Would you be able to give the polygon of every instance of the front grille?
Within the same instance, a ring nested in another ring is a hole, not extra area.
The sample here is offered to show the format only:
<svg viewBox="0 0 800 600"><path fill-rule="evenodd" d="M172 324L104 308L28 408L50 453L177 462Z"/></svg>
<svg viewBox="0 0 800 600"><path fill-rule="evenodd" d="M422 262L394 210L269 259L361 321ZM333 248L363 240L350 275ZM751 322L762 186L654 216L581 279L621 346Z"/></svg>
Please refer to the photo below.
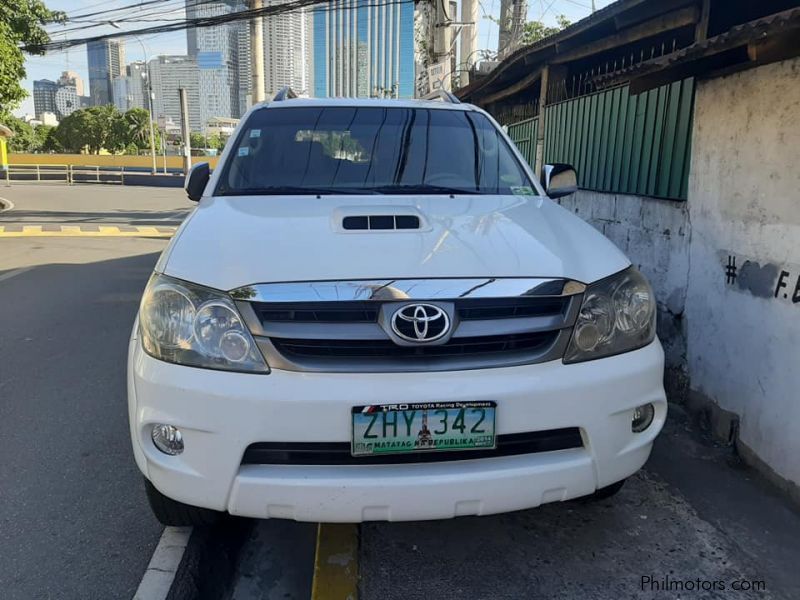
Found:
<svg viewBox="0 0 800 600"><path fill-rule="evenodd" d="M561 315L565 314L569 303L569 297L560 297L556 298L495 298L460 300L455 303L459 317L462 321L492 319L516 318Z"/></svg>
<svg viewBox="0 0 800 600"><path fill-rule="evenodd" d="M479 355L488 355L507 352L522 351L534 352L543 350L551 345L557 336L559 331L548 331L535 333L495 336L486 336L467 338L452 338L445 344L433 346L399 346L389 339L383 340L300 339L272 338L272 344L282 353L293 357L314 358L330 357L414 359L434 357L440 358Z"/></svg>
<svg viewBox="0 0 800 600"><path fill-rule="evenodd" d="M377 322L380 305L375 302L352 302L314 302L292 303L253 303L253 307L257 315L262 322L326 323L350 323Z"/></svg>
<svg viewBox="0 0 800 600"><path fill-rule="evenodd" d="M346 442L316 442L312 443L262 442L251 444L244 453L242 464L251 465L356 465L401 464L455 461L530 454L584 447L579 428L575 427L543 431L501 435L497 436L497 448L490 450L479 450L440 452L423 452L370 456L352 457L350 444Z"/></svg>
<svg viewBox="0 0 800 600"><path fill-rule="evenodd" d="M326 301L324 302L280 303L255 302L251 304L261 322L328 323L359 322L377 322L381 302L369 301ZM561 297L475 298L459 299L454 302L456 311L461 321L564 315L569 305L570 297Z"/></svg>
<svg viewBox="0 0 800 600"><path fill-rule="evenodd" d="M468 370L533 364L558 359L564 354L582 299L582 283L560 279L524 278L416 279L295 282L253 285L231 292L270 367L280 370L322 372L400 372ZM401 311L416 304L443 311L446 320L425 322L424 334L417 330L418 323ZM415 343L417 336L428 338L428 343Z"/></svg>

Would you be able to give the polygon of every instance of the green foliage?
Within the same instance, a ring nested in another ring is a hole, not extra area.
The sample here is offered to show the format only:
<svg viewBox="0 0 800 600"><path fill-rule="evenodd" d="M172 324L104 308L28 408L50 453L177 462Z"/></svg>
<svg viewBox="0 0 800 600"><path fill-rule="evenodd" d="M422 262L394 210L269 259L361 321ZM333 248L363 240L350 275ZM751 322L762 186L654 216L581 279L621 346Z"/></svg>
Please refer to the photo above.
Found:
<svg viewBox="0 0 800 600"><path fill-rule="evenodd" d="M5 1L0 8L0 119L7 120L14 108L27 96L27 92L20 86L20 81L26 77L23 50L31 54L43 54L42 46L50 40L43 26L53 22L63 22L64 13L48 10L41 0L12 0L10 5Z"/></svg>
<svg viewBox="0 0 800 600"><path fill-rule="evenodd" d="M190 135L190 144L191 148L196 149L204 149L208 147L206 137L201 134L193 131Z"/></svg>
<svg viewBox="0 0 800 600"><path fill-rule="evenodd" d="M67 152L80 152L85 149L97 155L102 149L114 153L129 152L137 154L139 150L150 148L150 127L148 111L136 107L122 114L112 105L106 105L77 110L62 120L54 133L54 140ZM160 137L155 135L155 144L158 149L160 142ZM154 133L159 134L157 129L154 125Z"/></svg>
<svg viewBox="0 0 800 600"><path fill-rule="evenodd" d="M556 16L557 27L550 27L546 26L540 21L532 21L525 23L522 36L522 45L529 45L557 33L571 24L564 14Z"/></svg>
<svg viewBox="0 0 800 600"><path fill-rule="evenodd" d="M9 139L8 144L9 152L26 153L45 152L49 151L48 139L50 138L54 128L46 125L33 126L23 120L13 116L9 116L4 119L6 125L13 131L15 135Z"/></svg>
<svg viewBox="0 0 800 600"><path fill-rule="evenodd" d="M63 148L57 138L56 134L57 128L55 127L50 127L42 126L36 130L46 127L47 131L40 150L44 152L58 153L63 152Z"/></svg>
<svg viewBox="0 0 800 600"><path fill-rule="evenodd" d="M216 133L208 136L208 147L216 150L220 153L224 148L226 140L221 136Z"/></svg>
<svg viewBox="0 0 800 600"><path fill-rule="evenodd" d="M123 116L123 120L125 124L125 133L128 144L133 144L138 149L150 149L150 128L149 115L148 111L142 108L134 108L127 111ZM154 125L155 143L156 147L160 146L158 133L158 129Z"/></svg>

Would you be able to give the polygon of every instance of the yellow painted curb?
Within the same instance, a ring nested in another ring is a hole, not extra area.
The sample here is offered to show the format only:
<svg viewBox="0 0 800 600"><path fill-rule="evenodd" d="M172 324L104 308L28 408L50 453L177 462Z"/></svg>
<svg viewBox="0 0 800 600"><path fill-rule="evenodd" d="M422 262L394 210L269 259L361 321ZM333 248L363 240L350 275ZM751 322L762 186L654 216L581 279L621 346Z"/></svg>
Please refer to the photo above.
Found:
<svg viewBox="0 0 800 600"><path fill-rule="evenodd" d="M318 529L311 600L358 600L358 539L357 524L325 524L319 523Z"/></svg>
<svg viewBox="0 0 800 600"><path fill-rule="evenodd" d="M178 227L161 227L162 231L152 226L133 226L133 230L122 231L119 226L98 226L96 230L88 230L76 225L59 225L57 230L45 231L41 225L24 225L20 230L19 226L0 226L0 238L23 237L147 237L168 238L173 236Z"/></svg>

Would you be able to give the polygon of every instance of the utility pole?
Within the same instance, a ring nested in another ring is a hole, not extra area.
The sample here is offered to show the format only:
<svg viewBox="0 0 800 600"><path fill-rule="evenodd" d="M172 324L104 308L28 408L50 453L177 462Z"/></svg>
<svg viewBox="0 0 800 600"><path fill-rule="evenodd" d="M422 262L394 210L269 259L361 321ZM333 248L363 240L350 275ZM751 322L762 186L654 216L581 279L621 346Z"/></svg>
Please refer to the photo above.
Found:
<svg viewBox="0 0 800 600"><path fill-rule="evenodd" d="M452 20L449 14L449 0L434 0L435 7L434 30L434 56L437 64L444 63L443 76L440 85L441 89L451 91L451 85L452 69L450 60L452 48L452 30L450 24ZM431 90L434 89L431 82Z"/></svg>
<svg viewBox="0 0 800 600"><path fill-rule="evenodd" d="M501 0L500 15L499 20L498 47L497 49L498 59L502 60L506 56L512 40L512 6L513 0Z"/></svg>
<svg viewBox="0 0 800 600"><path fill-rule="evenodd" d="M156 155L153 116L153 105L154 93L153 95L151 80L148 73L146 80L147 88L146 92L148 97L148 112L150 143L152 163L152 174L155 175L157 171ZM149 66L146 62L145 65L145 69L142 74L147 73Z"/></svg>
<svg viewBox="0 0 800 600"><path fill-rule="evenodd" d="M460 53L459 65L460 73L460 84L462 87L469 84L470 71L473 64L473 58L476 53L477 41L478 1L479 0L461 0L461 19L462 23Z"/></svg>
<svg viewBox="0 0 800 600"><path fill-rule="evenodd" d="M252 102L255 104L265 101L264 70L264 50L263 27L263 20L261 16L255 16L250 21L251 56L252 58ZM249 0L250 10L260 10L263 6L263 0Z"/></svg>
<svg viewBox="0 0 800 600"><path fill-rule="evenodd" d="M191 167L191 152L190 131L188 107L186 89L181 87L178 91L179 91L183 145L183 163L184 173L187 175Z"/></svg>

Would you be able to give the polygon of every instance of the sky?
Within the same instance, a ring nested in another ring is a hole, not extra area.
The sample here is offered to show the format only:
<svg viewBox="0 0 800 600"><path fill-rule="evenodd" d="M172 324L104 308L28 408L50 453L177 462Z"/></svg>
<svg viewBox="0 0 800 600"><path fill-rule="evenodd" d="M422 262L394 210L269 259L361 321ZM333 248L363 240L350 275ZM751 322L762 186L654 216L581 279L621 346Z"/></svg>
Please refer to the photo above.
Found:
<svg viewBox="0 0 800 600"><path fill-rule="evenodd" d="M83 79L88 95L88 77L85 46L78 46L68 50L49 53L44 56L28 56L25 65L27 76L22 85L32 94L33 79L57 79L64 70L76 71ZM126 63L163 54L186 54L186 35L185 31L144 36L138 39L131 37L126 38ZM572 23L591 14L591 0L528 0L528 20L541 20L548 25L556 25L556 15L564 14ZM76 16L91 12L138 4L135 0L44 0L49 8L66 12L68 16ZM479 0L481 17L478 27L478 48L497 50L497 25L484 15L499 16L500 0ZM78 26L74 23L47 27L53 40L117 32L110 24L81 31L63 32ZM171 19L184 18L183 0L166 0L162 3L140 8L141 13L158 11L158 18ZM34 113L32 96L29 96L14 113L20 116ZM158 21L123 25L123 30L157 25ZM600 9L609 4L614 0L595 0L596 8ZM93 17L99 19L114 17L110 15Z"/></svg>

